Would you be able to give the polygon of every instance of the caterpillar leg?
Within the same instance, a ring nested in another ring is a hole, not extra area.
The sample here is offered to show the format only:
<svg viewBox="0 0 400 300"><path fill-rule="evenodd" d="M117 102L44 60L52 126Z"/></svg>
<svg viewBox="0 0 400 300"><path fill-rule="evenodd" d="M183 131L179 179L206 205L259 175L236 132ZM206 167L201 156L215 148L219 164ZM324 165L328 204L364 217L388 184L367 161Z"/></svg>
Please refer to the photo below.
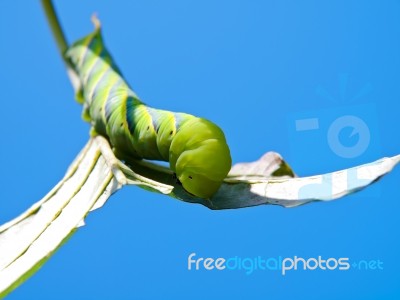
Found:
<svg viewBox="0 0 400 300"><path fill-rule="evenodd" d="M125 175L121 170L121 164L119 160L117 159L112 151L108 142L103 136L97 135L94 138L98 145L101 153L103 156L115 177L120 184L123 185L127 184L127 179ZM93 130L91 134L95 134L93 132Z"/></svg>
<svg viewBox="0 0 400 300"><path fill-rule="evenodd" d="M83 104L83 108L81 116L84 121L89 122L91 121L91 118L89 110L90 110L89 106L85 103Z"/></svg>
<svg viewBox="0 0 400 300"><path fill-rule="evenodd" d="M84 103L84 99L83 92L81 88L79 88L76 93L75 95L75 99L79 104L83 104Z"/></svg>
<svg viewBox="0 0 400 300"><path fill-rule="evenodd" d="M89 134L91 138L92 136L93 138L99 136L98 132L93 128L95 127L91 127Z"/></svg>

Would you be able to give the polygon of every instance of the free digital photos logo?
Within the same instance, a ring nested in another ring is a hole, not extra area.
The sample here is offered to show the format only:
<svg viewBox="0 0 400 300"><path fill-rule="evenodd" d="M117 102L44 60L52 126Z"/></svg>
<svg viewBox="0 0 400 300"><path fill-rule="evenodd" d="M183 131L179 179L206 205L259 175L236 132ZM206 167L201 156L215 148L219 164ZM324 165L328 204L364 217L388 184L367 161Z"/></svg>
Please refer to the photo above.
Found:
<svg viewBox="0 0 400 300"><path fill-rule="evenodd" d="M260 256L252 257L244 257L236 256L227 258L223 257L214 258L210 257L199 257L194 252L188 255L187 262L187 270L192 271L243 271L247 276L259 271L279 271L282 276L284 276L291 272L303 270L304 271L313 271L317 270L324 271L332 271L336 270L340 271L357 270L383 270L383 263L380 259L352 261L347 257L334 258L334 257L325 258L321 256L304 258L296 256L290 257L264 257Z"/></svg>

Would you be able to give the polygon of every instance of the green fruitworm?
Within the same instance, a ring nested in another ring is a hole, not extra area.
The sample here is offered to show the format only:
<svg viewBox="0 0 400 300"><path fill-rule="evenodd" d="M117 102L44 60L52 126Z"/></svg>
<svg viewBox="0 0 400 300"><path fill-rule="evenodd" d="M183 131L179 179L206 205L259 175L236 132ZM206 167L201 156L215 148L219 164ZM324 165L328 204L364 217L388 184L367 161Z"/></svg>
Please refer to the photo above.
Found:
<svg viewBox="0 0 400 300"><path fill-rule="evenodd" d="M187 192L201 198L209 199L219 188L231 167L231 155L223 131L216 125L208 120L184 113L177 113L153 108L144 104L127 84L118 68L103 43L99 22L97 20L95 31L71 45L65 54L79 76L82 88L77 97L78 102L83 103L83 118L91 123L95 133L105 136L110 142L119 157L168 161L177 178Z"/></svg>

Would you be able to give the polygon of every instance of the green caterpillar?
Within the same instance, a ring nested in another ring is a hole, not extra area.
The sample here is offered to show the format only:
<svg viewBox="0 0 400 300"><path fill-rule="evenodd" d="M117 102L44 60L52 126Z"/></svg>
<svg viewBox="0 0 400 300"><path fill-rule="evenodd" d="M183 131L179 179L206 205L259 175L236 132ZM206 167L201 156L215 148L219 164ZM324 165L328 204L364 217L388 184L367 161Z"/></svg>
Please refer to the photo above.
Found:
<svg viewBox="0 0 400 300"><path fill-rule="evenodd" d="M169 161L170 167L175 173L177 178L187 192L201 198L208 199L218 190L231 167L231 160L230 151L223 132L218 126L208 120L183 113L176 113L149 107L143 103L124 80L120 72L103 43L99 22L95 23L96 27L95 31L71 45L65 55L74 68L80 79L82 88L77 99L83 106L83 118L91 123L93 131L108 138L118 157Z"/></svg>

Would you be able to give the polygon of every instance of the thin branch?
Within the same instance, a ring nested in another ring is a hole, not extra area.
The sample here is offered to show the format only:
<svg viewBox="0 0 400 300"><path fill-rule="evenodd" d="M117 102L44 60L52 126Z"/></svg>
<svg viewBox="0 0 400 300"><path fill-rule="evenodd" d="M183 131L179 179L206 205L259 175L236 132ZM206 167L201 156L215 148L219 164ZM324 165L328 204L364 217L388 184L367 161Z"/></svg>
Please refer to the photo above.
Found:
<svg viewBox="0 0 400 300"><path fill-rule="evenodd" d="M60 55L66 66L68 76L70 80L74 90L76 93L80 88L80 82L79 78L71 64L65 57L64 54L68 47L68 44L61 26L53 4L51 0L42 0L41 2L43 8L54 38L58 47Z"/></svg>
<svg viewBox="0 0 400 300"><path fill-rule="evenodd" d="M56 41L58 47L61 53L63 53L67 50L68 46L67 42L56 13L53 5L51 0L42 0L42 5L44 10L51 29L54 37Z"/></svg>

